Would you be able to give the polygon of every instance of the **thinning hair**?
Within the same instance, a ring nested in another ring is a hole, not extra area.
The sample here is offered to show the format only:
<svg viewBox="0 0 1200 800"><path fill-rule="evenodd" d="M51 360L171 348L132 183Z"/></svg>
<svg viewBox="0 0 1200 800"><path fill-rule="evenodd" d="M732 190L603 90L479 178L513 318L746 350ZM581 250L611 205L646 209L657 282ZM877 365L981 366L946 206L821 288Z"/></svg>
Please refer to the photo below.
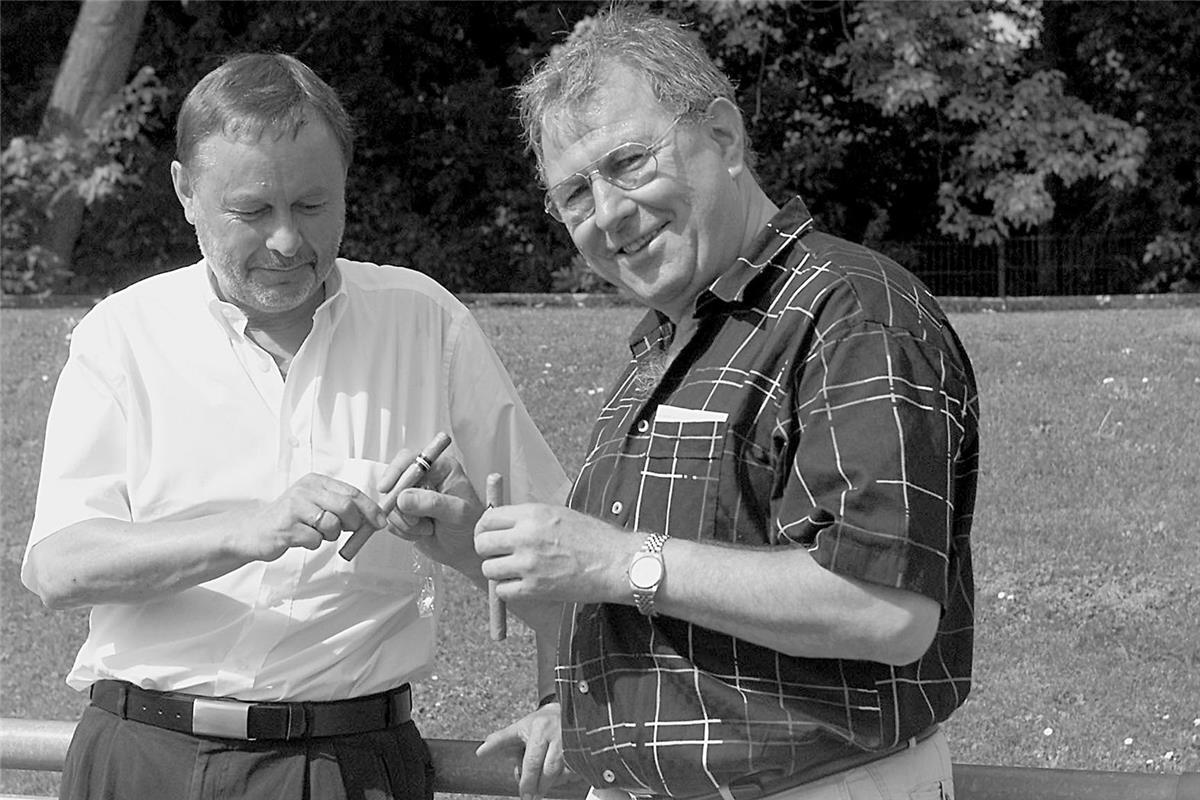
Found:
<svg viewBox="0 0 1200 800"><path fill-rule="evenodd" d="M676 21L653 15L634 4L614 4L581 22L562 44L556 45L515 90L519 115L527 150L535 155L540 175L543 164L542 138L547 118L565 111L568 117L592 98L613 65L622 65L644 77L658 102L672 115L701 117L714 99L725 98L737 107L734 85L707 54L697 35ZM745 158L748 167L753 168L754 155L746 139Z"/></svg>
<svg viewBox="0 0 1200 800"><path fill-rule="evenodd" d="M314 118L327 124L342 151L344 166L348 169L353 157L354 135L352 122L334 90L301 61L289 55L277 53L253 53L233 56L201 79L187 95L180 110L176 126L176 159L189 166L201 141L215 133L256 141L269 132L276 137L297 136L303 126Z"/></svg>

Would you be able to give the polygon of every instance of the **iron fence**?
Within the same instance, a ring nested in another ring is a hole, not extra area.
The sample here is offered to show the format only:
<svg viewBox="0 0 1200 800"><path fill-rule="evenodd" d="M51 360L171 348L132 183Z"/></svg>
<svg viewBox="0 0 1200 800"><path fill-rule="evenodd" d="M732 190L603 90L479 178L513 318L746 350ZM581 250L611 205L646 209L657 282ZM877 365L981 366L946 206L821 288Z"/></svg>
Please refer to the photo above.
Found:
<svg viewBox="0 0 1200 800"><path fill-rule="evenodd" d="M1013 237L997 245L978 246L949 240L921 240L909 242L883 242L874 246L918 275L937 296L980 297L1123 294L1136 292L1141 278L1140 265L1146 239L1135 236L1093 236L1071 237L1041 235Z"/></svg>

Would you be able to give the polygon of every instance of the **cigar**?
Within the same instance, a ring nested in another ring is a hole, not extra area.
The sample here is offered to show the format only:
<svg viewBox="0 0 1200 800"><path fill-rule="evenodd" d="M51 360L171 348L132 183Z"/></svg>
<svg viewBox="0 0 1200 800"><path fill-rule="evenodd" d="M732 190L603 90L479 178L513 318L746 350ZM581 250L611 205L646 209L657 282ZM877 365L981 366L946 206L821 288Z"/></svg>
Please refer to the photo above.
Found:
<svg viewBox="0 0 1200 800"><path fill-rule="evenodd" d="M405 489L413 487L422 480L433 464L451 442L450 437L443 432L438 432L430 443L418 454L381 501L380 506L385 515L394 509L399 493ZM339 554L347 561L354 557L374 532L374 529L364 528L354 533L339 550Z"/></svg>
<svg viewBox="0 0 1200 800"><path fill-rule="evenodd" d="M489 626L490 634L492 641L500 641L506 639L507 630L506 602L497 596L497 581L489 579L488 586ZM489 508L504 505L503 490L503 476L498 473L493 473L488 476L486 485L487 503Z"/></svg>

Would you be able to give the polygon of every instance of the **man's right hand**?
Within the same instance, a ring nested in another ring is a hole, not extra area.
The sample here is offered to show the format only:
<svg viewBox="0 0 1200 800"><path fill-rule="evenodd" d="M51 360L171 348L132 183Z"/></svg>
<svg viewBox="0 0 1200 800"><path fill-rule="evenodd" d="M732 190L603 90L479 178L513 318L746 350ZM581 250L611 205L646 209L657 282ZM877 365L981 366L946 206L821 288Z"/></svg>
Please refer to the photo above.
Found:
<svg viewBox="0 0 1200 800"><path fill-rule="evenodd" d="M310 473L296 481L275 500L259 508L248 522L249 535L243 535L234 546L243 548L247 560L273 561L294 546L314 550L324 542L337 540L343 531L378 530L387 526L387 519L381 508L364 493L352 485L325 475Z"/></svg>
<svg viewBox="0 0 1200 800"><path fill-rule="evenodd" d="M274 561L294 546L314 550L325 542L338 539L343 530L380 529L388 524L381 508L356 487L326 475L308 474L297 481L273 501L192 519L134 522L100 517L78 522L44 538L30 549L27 572L30 586L49 608L59 609L107 603L139 602L195 586L255 561Z"/></svg>

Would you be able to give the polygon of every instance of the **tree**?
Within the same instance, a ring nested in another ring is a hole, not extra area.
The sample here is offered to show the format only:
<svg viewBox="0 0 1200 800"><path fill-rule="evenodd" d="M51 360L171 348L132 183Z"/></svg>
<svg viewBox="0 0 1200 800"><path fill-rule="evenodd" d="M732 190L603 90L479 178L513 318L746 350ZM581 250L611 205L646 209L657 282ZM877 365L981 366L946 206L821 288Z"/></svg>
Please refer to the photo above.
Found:
<svg viewBox="0 0 1200 800"><path fill-rule="evenodd" d="M1141 171L1142 179L1135 191L1113 194L1094 189L1071 196L1074 216L1096 226L1138 235L1148 241L1143 267L1142 290L1200 290L1200 137L1196 120L1200 120L1200 5L1192 2L1047 3L1046 7L1042 54L1046 67L1068 74L1071 91L1101 111L1135 121L1149 133L1149 147Z"/></svg>
<svg viewBox="0 0 1200 800"><path fill-rule="evenodd" d="M895 3L865 2L849 15L855 27L854 38L839 50L857 97L877 107L886 116L921 120L927 128L923 138L948 153L937 197L942 211L938 226L943 233L979 244L996 244L1019 230L1034 229L1054 218L1056 189L1098 178L1115 192L1134 186L1149 143L1145 129L1097 110L1065 90L1065 74L1055 69L1030 69L1024 55L1035 42L1041 23L1037 3Z"/></svg>
<svg viewBox="0 0 1200 800"><path fill-rule="evenodd" d="M126 81L138 35L147 9L147 0L83 0L71 39L56 79L49 104L43 117L41 138L50 140L63 135L69 140L80 140L119 95L119 91ZM47 222L42 234L43 245L63 264L69 264L81 226L85 201L77 192L58 193L47 211Z"/></svg>
<svg viewBox="0 0 1200 800"><path fill-rule="evenodd" d="M767 192L781 202L798 191L829 232L876 245L932 238L943 232L987 242L1037 226L1040 232L1134 232L1146 242L1165 234L1153 257L1196 264L1200 141L1196 128L1200 3L1053 2L1029 0L882 3L853 0L655 0L650 5L690 24L735 83L754 147L762 156L755 170ZM513 117L511 89L566 31L608 2L380 3L171 0L148 5L132 63L153 66L167 96L153 119L173 120L186 91L227 53L264 49L298 54L340 92L361 133L348 185L347 255L416 267L458 291L548 291L560 275L571 281L572 243L541 210L537 182ZM71 291L116 287L194 257L194 234L175 210L168 169L174 147L168 124L140 135L136 162L124 152L118 160L142 185L84 219ZM32 134L75 17L74 6L4 0L2 104L5 136ZM24 169L35 159L5 155L5 247L9 242L10 202L43 191L55 165L50 144L41 150L43 173ZM145 83L122 94L137 123L154 85ZM98 174L80 167L77 186Z"/></svg>

